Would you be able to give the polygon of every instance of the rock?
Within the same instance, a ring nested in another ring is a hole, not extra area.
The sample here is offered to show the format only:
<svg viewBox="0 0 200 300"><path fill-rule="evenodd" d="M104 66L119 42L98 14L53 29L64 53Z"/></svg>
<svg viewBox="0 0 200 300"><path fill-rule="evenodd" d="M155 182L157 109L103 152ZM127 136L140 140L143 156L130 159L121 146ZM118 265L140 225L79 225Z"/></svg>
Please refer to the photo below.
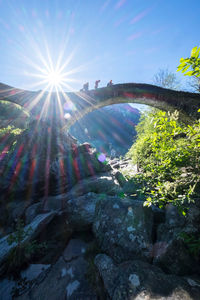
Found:
<svg viewBox="0 0 200 300"><path fill-rule="evenodd" d="M65 155L57 157L53 163L52 161L51 167L51 171L55 178L59 179L59 183L62 182L62 186L58 186L54 194L58 195L59 194L68 192L74 185L88 177L95 177L99 173L110 171L111 169L110 165L105 163L98 159L98 154L95 149L92 149L90 145L85 143L85 144L79 146L75 146L73 150L69 153L65 153ZM59 178L58 177L59 174Z"/></svg>
<svg viewBox="0 0 200 300"><path fill-rule="evenodd" d="M126 179L121 172L117 171L115 174L115 176L121 187L122 186L123 187L127 181Z"/></svg>
<svg viewBox="0 0 200 300"><path fill-rule="evenodd" d="M36 299L52 299L52 300L56 299L65 300L66 286L71 277L68 273L68 269L65 262L61 257L56 264L55 264L47 275L45 279L38 285L34 287L23 295L15 299L23 300Z"/></svg>
<svg viewBox="0 0 200 300"><path fill-rule="evenodd" d="M78 145L76 140L66 131L62 130L64 123L60 120L56 119L52 117L50 122L45 122L40 119L40 127L36 121L29 123L29 128L25 129L17 139L14 150L3 156L1 163L1 175L0 194L6 195L5 200L7 203L12 200L13 196L20 195L20 197L25 197L30 189L30 182L32 187L32 196L34 201L46 195L48 189L48 195L57 195L68 192L75 184L86 177L94 176L98 173L108 171L112 168L107 164L98 159L98 154L95 150L91 148L89 144ZM51 149L49 157L47 155L49 147ZM23 168L18 167L23 164ZM46 171L48 165L48 173ZM49 135L52 138L49 140Z"/></svg>
<svg viewBox="0 0 200 300"><path fill-rule="evenodd" d="M153 214L151 208L143 207L143 203L126 198L122 199L115 197L111 197L107 196L106 198L99 201L96 206L95 217L93 225L93 230L100 247L104 251L108 254L117 262L121 262L129 259L138 258L148 261L151 261L152 240Z"/></svg>
<svg viewBox="0 0 200 300"><path fill-rule="evenodd" d="M25 213L25 217L26 223L27 224L31 223L37 215L41 213L42 211L43 206L41 202L37 203L35 203L27 208Z"/></svg>
<svg viewBox="0 0 200 300"><path fill-rule="evenodd" d="M42 273L46 273L46 271L51 267L50 263L49 265L41 264L30 264L28 268L22 271L21 272L20 274L22 278L25 278L30 281L33 280L37 279Z"/></svg>
<svg viewBox="0 0 200 300"><path fill-rule="evenodd" d="M188 252L188 250L182 240L173 238L175 239L173 239L167 242L162 241L154 243L153 258L154 256L153 263L156 265L162 268L165 272L178 275L183 275L192 274L196 272L198 272L198 265Z"/></svg>
<svg viewBox="0 0 200 300"><path fill-rule="evenodd" d="M76 299L83 300L87 299L90 300L97 300L97 297L91 286L89 284L86 278L86 276L88 265L87 261L81 256L74 258L69 262L65 262L65 260L61 257L51 269L44 280L39 284L35 286L28 292L17 299L22 300L36 300L40 299L49 300L49 299L54 300L78 300ZM82 246L80 242L80 249L78 250L77 241L76 244L77 248L77 252L81 253ZM65 256L69 249L64 251Z"/></svg>
<svg viewBox="0 0 200 300"><path fill-rule="evenodd" d="M13 299L12 294L13 289L17 286L17 284L14 280L10 280L6 278L2 280L0 280L0 299L5 300L11 300Z"/></svg>
<svg viewBox="0 0 200 300"><path fill-rule="evenodd" d="M26 209L25 216L26 222L27 224L31 222L37 215L43 213L47 211L57 211L65 209L67 205L67 200L71 198L70 197L68 194L59 194L61 195L45 197L40 199L39 198L39 202L33 204Z"/></svg>
<svg viewBox="0 0 200 300"><path fill-rule="evenodd" d="M96 194L100 193L102 194L104 193L110 195L114 195L118 194L122 191L119 184L118 183L113 176L107 173L106 174L90 177L86 179L84 179L72 188L68 194L71 199L81 196L90 192L96 193Z"/></svg>
<svg viewBox="0 0 200 300"><path fill-rule="evenodd" d="M200 217L200 199L197 199L195 203L191 203L189 206L189 208L186 216L185 225L184 231L190 233L195 233L200 234L200 221L199 223Z"/></svg>
<svg viewBox="0 0 200 300"><path fill-rule="evenodd" d="M117 267L114 263L112 259L108 256L103 254L98 254L95 258L94 262L96 266L97 267L101 277L103 279L104 285L105 288L110 297L111 297L114 293L115 286L113 284L117 277L118 272L118 268Z"/></svg>
<svg viewBox="0 0 200 300"><path fill-rule="evenodd" d="M25 293L28 290L37 284L39 284L44 278L50 267L50 265L32 264L25 270L21 271L20 275L16 281L11 281L11 283L8 287L7 294L10 298L8 299L16 299L16 297L21 295ZM9 287L12 286L12 291Z"/></svg>
<svg viewBox="0 0 200 300"><path fill-rule="evenodd" d="M71 260L84 255L86 251L86 249L88 245L83 241L79 239L71 239L68 244L66 248L63 253L63 257L66 262L71 261Z"/></svg>
<svg viewBox="0 0 200 300"><path fill-rule="evenodd" d="M27 233L24 239L21 243L22 245L27 242L34 239L45 227L51 221L55 215L55 212L50 212L50 213L38 215L30 224L24 227L24 231ZM0 262L1 268L0 272L2 272L4 271L3 264L13 248L16 247L16 243L15 242L10 245L8 244L7 240L9 236L10 235L6 236L0 240ZM31 231L30 229L31 226Z"/></svg>
<svg viewBox="0 0 200 300"><path fill-rule="evenodd" d="M178 212L177 208L171 205L167 205L166 212L165 223L159 224L157 232L157 240L153 247L152 253L153 259L153 263L158 266L162 268L165 272L174 274L179 275L183 275L192 274L200 271L196 258L191 256L187 245L181 237L181 233L185 232L190 235L197 232L199 223L197 220L200 215L197 209L195 210L193 209L189 210L188 215L185 217Z"/></svg>
<svg viewBox="0 0 200 300"><path fill-rule="evenodd" d="M123 193L119 185L113 176L106 173L105 175L101 175L87 178L82 180L78 183L66 194L62 194L45 198L40 199L40 201L28 207L25 214L26 218L26 223L31 221L36 215L44 210L65 210L68 214L68 220L70 224L74 229L82 231L92 224L94 217L95 206L97 201L101 198L107 194L113 195ZM97 196L99 192L100 196Z"/></svg>
<svg viewBox="0 0 200 300"><path fill-rule="evenodd" d="M44 228L38 236L37 239L40 243L44 243L46 244L46 248L43 252L43 253L42 257L37 260L37 263L48 264L52 264L56 262L59 258L66 246L66 245L70 238L73 232L73 230L69 224L66 212L62 211L64 212L58 212L48 225Z"/></svg>
<svg viewBox="0 0 200 300"><path fill-rule="evenodd" d="M9 203L8 204L7 206L9 218L9 223L10 225L13 221L15 222L20 218L22 217L26 208L26 204L27 205L25 201L21 201L17 200L18 201L13 201Z"/></svg>
<svg viewBox="0 0 200 300"><path fill-rule="evenodd" d="M128 261L118 265L115 264L111 258L104 254L100 254L95 257L95 263L103 280L106 289L109 295L110 299L115 300L137 299L138 300L153 300L157 299L164 300L193 300L199 300L200 288L195 280L195 285L191 286L188 282L188 280L174 275L167 275L158 268L145 262L135 260L133 261Z"/></svg>
<svg viewBox="0 0 200 300"><path fill-rule="evenodd" d="M61 210L65 209L67 205L67 200L70 198L67 193L66 195L64 192L64 194L60 194L56 196L47 197L47 198L39 200L44 204L45 209L50 210Z"/></svg>
<svg viewBox="0 0 200 300"><path fill-rule="evenodd" d="M74 198L68 201L68 204L66 210L68 214L67 218L70 225L74 230L80 231L87 230L92 224L94 220L95 207L97 202L104 196L100 194L100 195L90 192L80 197Z"/></svg>

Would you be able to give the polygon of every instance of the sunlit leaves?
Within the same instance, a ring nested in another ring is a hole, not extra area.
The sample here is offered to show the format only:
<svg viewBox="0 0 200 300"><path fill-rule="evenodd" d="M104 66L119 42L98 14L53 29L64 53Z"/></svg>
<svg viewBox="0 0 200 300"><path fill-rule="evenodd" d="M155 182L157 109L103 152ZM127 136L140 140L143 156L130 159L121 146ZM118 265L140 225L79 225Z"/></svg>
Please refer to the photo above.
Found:
<svg viewBox="0 0 200 300"><path fill-rule="evenodd" d="M191 56L188 58L182 58L180 59L180 63L177 69L177 71L181 71L184 75L185 76L193 76L200 77L200 47L197 47L197 46L193 48L191 52Z"/></svg>
<svg viewBox="0 0 200 300"><path fill-rule="evenodd" d="M200 189L200 122L196 122L195 124L186 126L178 122L178 111L172 114L158 111L156 112L151 112L142 117L141 123L137 126L138 138L136 142L129 151L128 156L132 158L133 162L138 164L142 172L137 178L138 182L143 183L143 191L147 197L145 203L146 207L152 204L156 204L160 207L164 207L167 203L171 203L179 207L182 212L185 212L185 204L193 201L196 194Z"/></svg>

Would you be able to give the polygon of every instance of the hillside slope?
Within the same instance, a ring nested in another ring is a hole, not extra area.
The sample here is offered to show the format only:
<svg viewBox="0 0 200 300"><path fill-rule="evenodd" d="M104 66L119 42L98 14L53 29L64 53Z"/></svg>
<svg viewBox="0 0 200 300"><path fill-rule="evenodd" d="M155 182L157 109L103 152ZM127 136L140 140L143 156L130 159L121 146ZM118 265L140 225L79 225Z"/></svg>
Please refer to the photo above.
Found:
<svg viewBox="0 0 200 300"><path fill-rule="evenodd" d="M128 104L117 104L101 108L90 113L85 116L73 125L70 129L70 133L81 143L88 142L98 149L97 150L106 154L110 156L112 150L112 156L117 156L124 155L132 145L134 140L136 136L135 125L137 125L140 117L140 113L138 109L134 108Z"/></svg>

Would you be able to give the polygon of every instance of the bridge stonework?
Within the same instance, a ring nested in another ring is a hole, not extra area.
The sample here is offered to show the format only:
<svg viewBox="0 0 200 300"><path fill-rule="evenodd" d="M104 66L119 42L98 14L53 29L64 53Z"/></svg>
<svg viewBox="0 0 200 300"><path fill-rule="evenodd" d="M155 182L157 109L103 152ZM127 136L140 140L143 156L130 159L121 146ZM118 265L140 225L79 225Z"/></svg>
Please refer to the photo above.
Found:
<svg viewBox="0 0 200 300"><path fill-rule="evenodd" d="M166 111L170 111L179 110L182 121L189 122L198 118L200 114L196 111L200 108L200 94L172 90L159 87L153 85L136 83L126 83L124 84L117 84L110 87L106 87L88 91L89 92L74 92L58 93L54 92L50 93L46 91L28 91L15 88L2 84L0 84L0 100L6 100L18 104L28 111L34 118L50 119L57 111L60 115L60 118L64 117L64 113L68 112L71 116L67 121L66 127L70 127L75 122L89 112L104 106L122 103L134 103L145 104Z"/></svg>

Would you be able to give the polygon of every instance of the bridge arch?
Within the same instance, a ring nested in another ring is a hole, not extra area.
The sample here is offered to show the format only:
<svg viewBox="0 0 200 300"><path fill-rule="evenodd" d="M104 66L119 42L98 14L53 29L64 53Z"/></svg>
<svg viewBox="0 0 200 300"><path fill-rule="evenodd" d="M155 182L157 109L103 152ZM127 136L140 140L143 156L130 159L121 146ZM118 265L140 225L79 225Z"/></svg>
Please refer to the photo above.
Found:
<svg viewBox="0 0 200 300"><path fill-rule="evenodd" d="M50 93L43 91L34 92L17 89L0 83L0 98L17 104L28 110L28 112L34 116L36 116L41 112L48 98L48 107L52 112L56 106L63 107L67 102L71 102L76 107L76 111L72 113L71 119L67 121L66 127L68 128L75 122L86 114L101 107L121 103L137 103L149 105L165 111L171 111L178 110L183 121L190 122L195 119L199 118L197 111L200 106L200 94L171 90L148 84L132 83L127 83L123 84L117 84L110 87L106 87L95 90L91 90L87 92L82 92ZM48 114L46 114L46 115L48 119Z"/></svg>
<svg viewBox="0 0 200 300"><path fill-rule="evenodd" d="M160 109L164 111L168 111L172 112L177 109L183 122L190 123L196 119L200 117L197 111L200 106L200 94L177 91L172 90L159 87L153 85L145 84L119 84L111 87L101 88L97 90L92 90L86 93L78 93L79 97L82 97L85 102L81 109L77 108L77 113L73 114L73 117L67 123L66 127L69 128L78 120L88 113L102 107L107 106L114 104L127 103L134 103L143 104L154 107ZM72 102L77 102L73 100L73 96L71 96Z"/></svg>

